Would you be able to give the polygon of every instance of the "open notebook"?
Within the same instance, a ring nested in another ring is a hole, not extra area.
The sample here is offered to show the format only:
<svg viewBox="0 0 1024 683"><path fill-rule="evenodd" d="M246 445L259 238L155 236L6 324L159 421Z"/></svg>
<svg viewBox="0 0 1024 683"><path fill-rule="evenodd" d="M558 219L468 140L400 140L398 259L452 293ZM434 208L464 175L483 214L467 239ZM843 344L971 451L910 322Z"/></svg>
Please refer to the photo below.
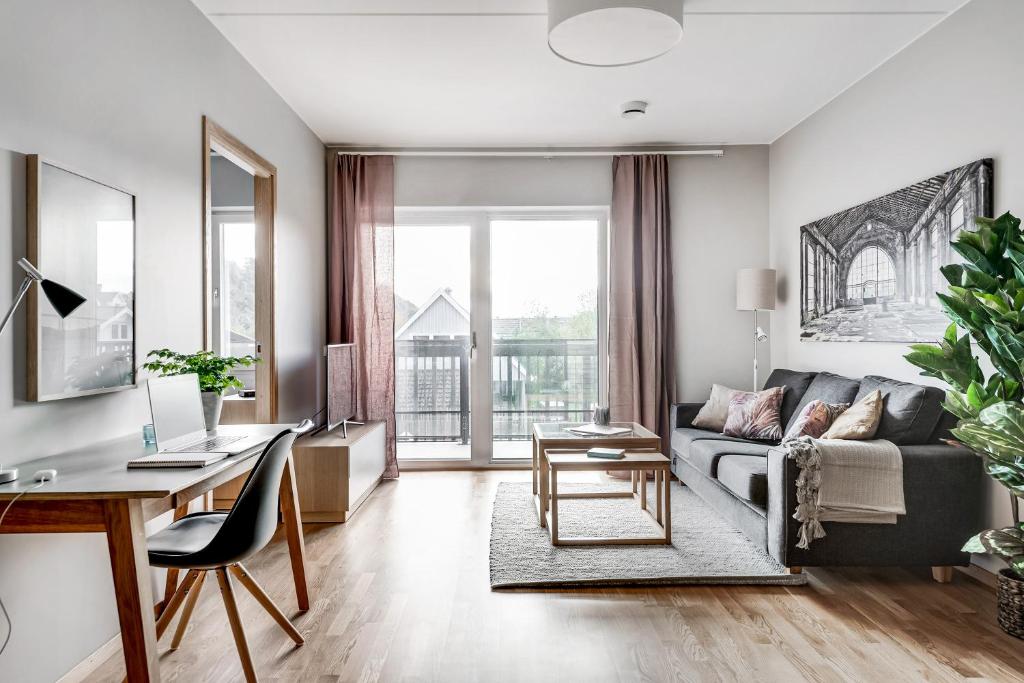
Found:
<svg viewBox="0 0 1024 683"><path fill-rule="evenodd" d="M185 453L165 452L142 457L129 461L127 465L129 469L142 468L201 468L220 461L228 457L228 453Z"/></svg>

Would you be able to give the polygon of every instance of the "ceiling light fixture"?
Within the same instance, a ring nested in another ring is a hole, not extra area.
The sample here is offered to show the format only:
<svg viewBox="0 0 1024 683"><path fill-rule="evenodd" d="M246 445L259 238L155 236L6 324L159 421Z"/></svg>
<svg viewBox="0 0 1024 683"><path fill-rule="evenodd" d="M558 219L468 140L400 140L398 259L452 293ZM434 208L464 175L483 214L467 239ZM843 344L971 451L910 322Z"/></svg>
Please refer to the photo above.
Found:
<svg viewBox="0 0 1024 683"><path fill-rule="evenodd" d="M549 46L556 55L573 63L591 66L624 66L648 61L666 53L679 43L682 36L683 0L548 0Z"/></svg>

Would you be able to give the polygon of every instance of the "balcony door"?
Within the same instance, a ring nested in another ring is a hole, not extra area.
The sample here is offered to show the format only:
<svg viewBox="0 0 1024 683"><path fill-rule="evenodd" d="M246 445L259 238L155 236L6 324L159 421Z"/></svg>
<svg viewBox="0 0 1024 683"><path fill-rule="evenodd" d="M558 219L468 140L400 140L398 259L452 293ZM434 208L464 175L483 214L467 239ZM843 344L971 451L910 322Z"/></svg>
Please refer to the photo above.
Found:
<svg viewBox="0 0 1024 683"><path fill-rule="evenodd" d="M533 422L581 422L589 419L591 408L606 396L606 335L607 209L564 210L400 209L396 212L395 244L396 344L396 405L398 456L404 467L484 467L528 461Z"/></svg>

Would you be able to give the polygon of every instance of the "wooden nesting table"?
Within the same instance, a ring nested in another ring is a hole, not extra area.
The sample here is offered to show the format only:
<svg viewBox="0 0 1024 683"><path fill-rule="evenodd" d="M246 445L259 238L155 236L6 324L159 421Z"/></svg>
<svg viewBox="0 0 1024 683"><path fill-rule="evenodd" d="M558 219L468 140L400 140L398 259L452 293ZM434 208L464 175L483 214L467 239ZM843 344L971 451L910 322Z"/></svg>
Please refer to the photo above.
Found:
<svg viewBox="0 0 1024 683"><path fill-rule="evenodd" d="M545 470L544 451L548 449L561 449L586 450L592 447L605 447L635 450L661 450L661 438L638 423L616 422L609 426L628 428L629 432L612 436L585 436L569 432L567 428L580 426L581 423L562 423L534 423L532 436L533 446L532 473L533 493L541 527L546 526L547 500L540 497L539 492L540 473ZM614 468L604 468L609 471Z"/></svg>
<svg viewBox="0 0 1024 683"><path fill-rule="evenodd" d="M548 527L552 545L557 546L671 544L670 465L669 459L656 450L627 451L624 458L615 460L588 457L585 450L571 449L546 449L543 454L539 497L543 511L541 519ZM626 537L585 537L563 538L559 535L558 513L560 499L593 499L622 498L634 498L638 500L640 508L650 514L657 529L661 532L660 536ZM558 474L566 471L629 471L631 475L631 490L606 492L565 492L558 489ZM650 510L647 501L647 474L653 470L656 491L654 512Z"/></svg>

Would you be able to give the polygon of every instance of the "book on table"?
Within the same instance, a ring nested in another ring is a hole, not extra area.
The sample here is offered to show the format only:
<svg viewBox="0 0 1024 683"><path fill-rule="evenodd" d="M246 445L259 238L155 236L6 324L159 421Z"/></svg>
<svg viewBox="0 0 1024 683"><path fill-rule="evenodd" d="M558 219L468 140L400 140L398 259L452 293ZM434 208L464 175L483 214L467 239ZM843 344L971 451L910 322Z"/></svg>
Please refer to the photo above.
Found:
<svg viewBox="0 0 1024 683"><path fill-rule="evenodd" d="M127 463L128 469L161 468L202 468L228 458L228 454L224 452L205 452L195 453L173 452L164 452L133 459Z"/></svg>
<svg viewBox="0 0 1024 683"><path fill-rule="evenodd" d="M606 425L598 425L591 423L574 427L566 427L565 430L578 435L591 436L617 436L629 434L633 431L631 427L618 427Z"/></svg>
<svg viewBox="0 0 1024 683"><path fill-rule="evenodd" d="M587 451L587 456L592 458L613 459L625 459L625 449L617 448L594 447Z"/></svg>

